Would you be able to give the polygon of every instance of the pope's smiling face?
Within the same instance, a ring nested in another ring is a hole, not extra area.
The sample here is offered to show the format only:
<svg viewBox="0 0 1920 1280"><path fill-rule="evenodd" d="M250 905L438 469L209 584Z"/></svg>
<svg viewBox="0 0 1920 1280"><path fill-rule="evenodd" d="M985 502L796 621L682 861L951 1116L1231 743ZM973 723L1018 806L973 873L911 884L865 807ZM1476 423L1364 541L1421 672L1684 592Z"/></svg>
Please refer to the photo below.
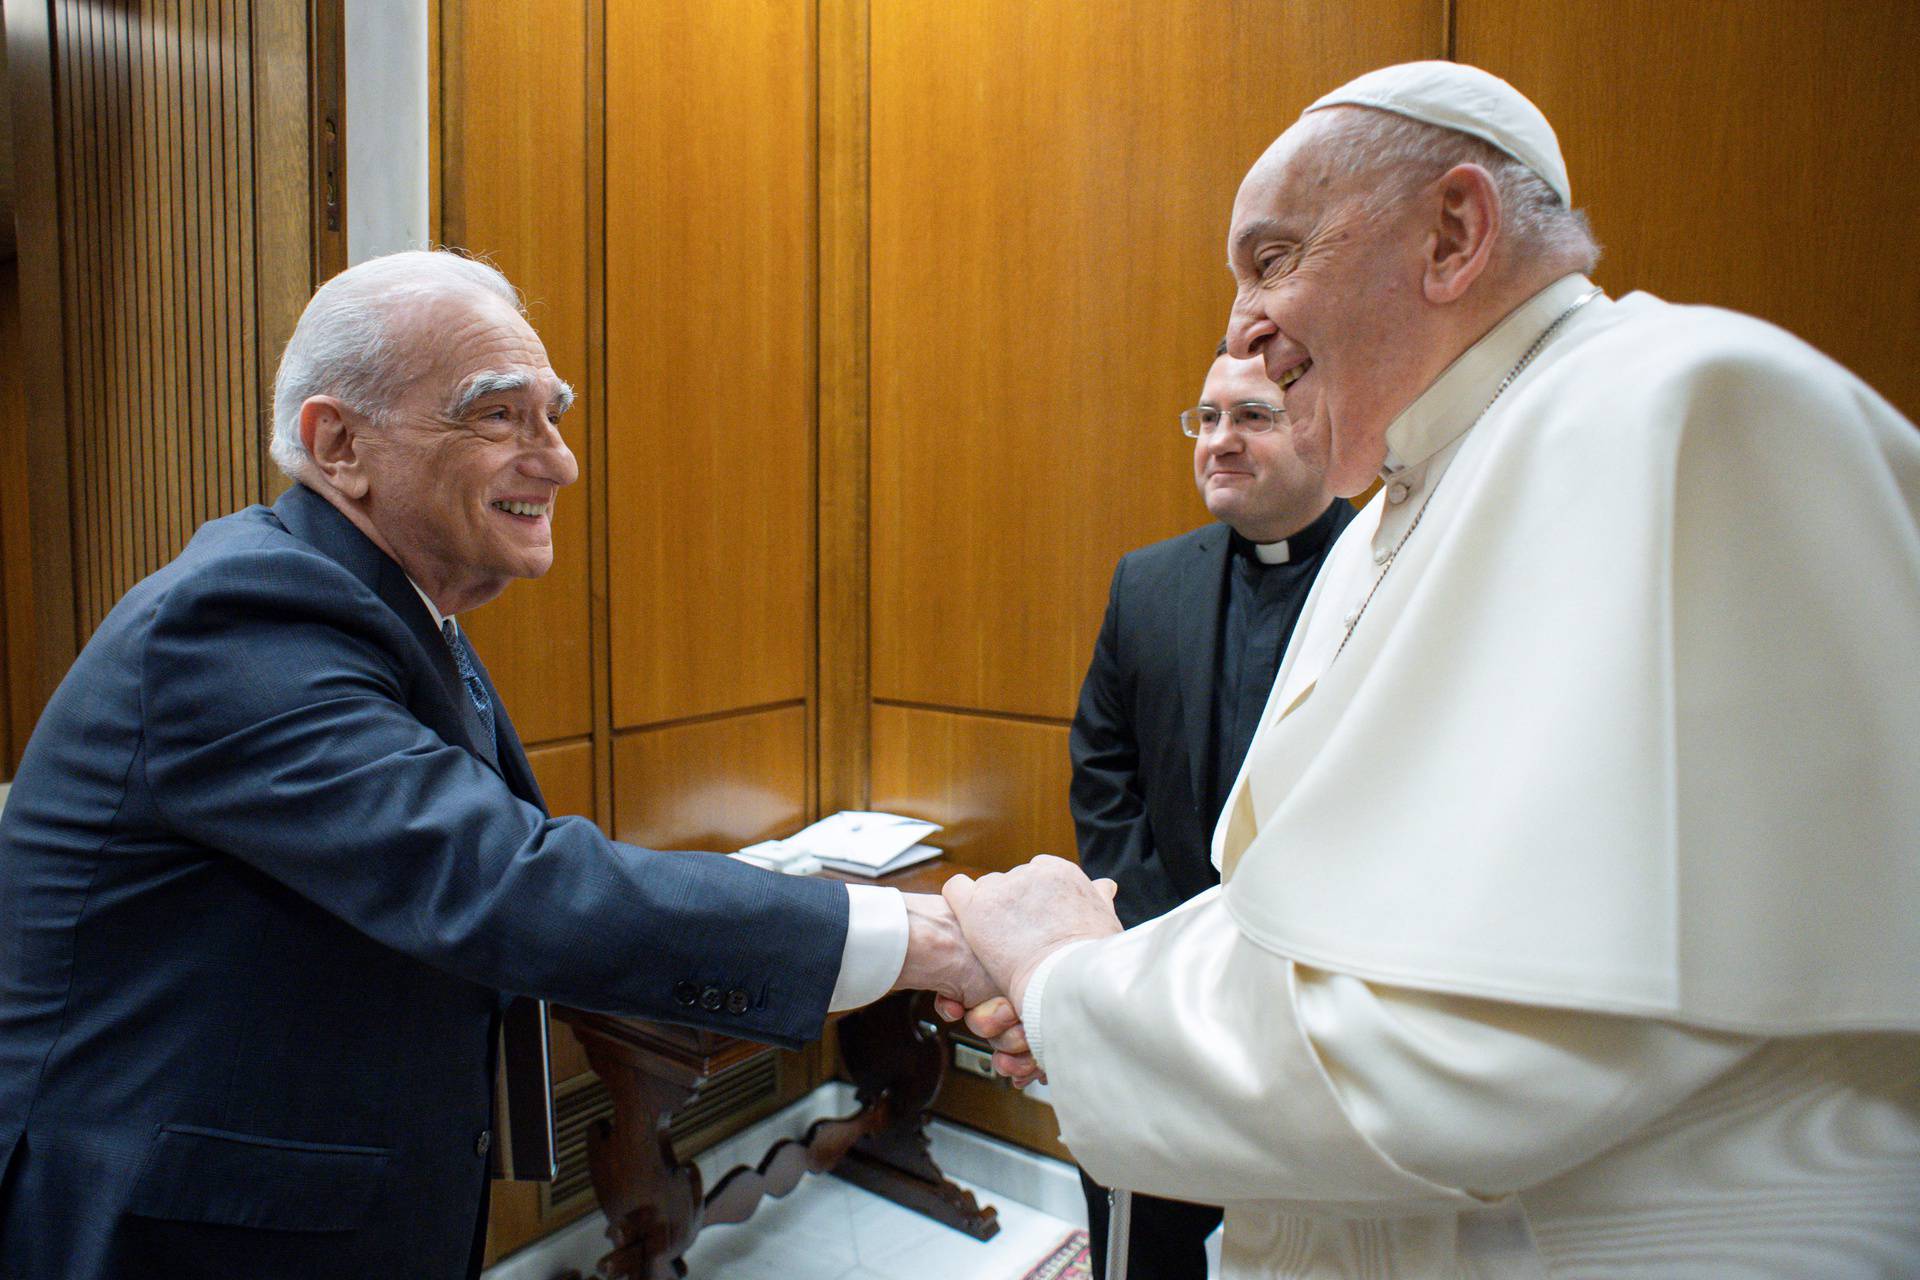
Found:
<svg viewBox="0 0 1920 1280"><path fill-rule="evenodd" d="M1227 337L1232 355L1261 359L1268 378L1282 388L1296 452L1338 495L1353 496L1372 482L1386 456L1386 429L1433 377L1422 354L1421 286L1426 235L1410 204L1376 213L1367 209L1368 176L1343 174L1328 165L1315 141L1326 111L1309 116L1282 135L1247 175L1236 198L1227 248L1237 290Z"/></svg>
<svg viewBox="0 0 1920 1280"><path fill-rule="evenodd" d="M1272 542L1292 535L1323 512L1331 500L1317 473L1298 459L1285 420L1269 431L1250 434L1223 421L1195 439L1194 462L1196 485L1209 512L1254 542ZM1225 411L1237 404L1259 402L1278 406L1283 398L1279 388L1269 380L1259 359L1237 359L1229 355L1217 357L1209 371L1199 404Z"/></svg>
<svg viewBox="0 0 1920 1280"><path fill-rule="evenodd" d="M391 553L445 614L469 609L498 595L513 578L541 577L553 564L552 513L557 490L578 478L577 462L557 428L572 394L550 367L543 345L525 320L507 302L489 295L465 294L435 299L396 319L397 341L412 345L416 362L401 392L377 421L360 431L357 444L368 487L361 508Z"/></svg>

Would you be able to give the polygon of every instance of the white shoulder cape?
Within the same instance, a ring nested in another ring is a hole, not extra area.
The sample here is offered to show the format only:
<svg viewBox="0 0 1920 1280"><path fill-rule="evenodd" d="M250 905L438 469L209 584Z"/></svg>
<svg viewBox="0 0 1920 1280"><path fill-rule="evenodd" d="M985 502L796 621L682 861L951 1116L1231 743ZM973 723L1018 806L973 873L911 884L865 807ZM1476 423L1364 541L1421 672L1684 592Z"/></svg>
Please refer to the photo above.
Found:
<svg viewBox="0 0 1920 1280"><path fill-rule="evenodd" d="M1788 334L1751 318L1633 295L1568 328L1468 435L1341 655L1283 720L1277 694L1239 780L1256 824L1224 892L1231 913L1255 943L1294 960L1392 984L1769 1034L1920 1026L1920 433L1858 379ZM1312 627L1341 626L1317 591L1289 655ZM1334 554L1360 555L1377 520L1360 518Z"/></svg>

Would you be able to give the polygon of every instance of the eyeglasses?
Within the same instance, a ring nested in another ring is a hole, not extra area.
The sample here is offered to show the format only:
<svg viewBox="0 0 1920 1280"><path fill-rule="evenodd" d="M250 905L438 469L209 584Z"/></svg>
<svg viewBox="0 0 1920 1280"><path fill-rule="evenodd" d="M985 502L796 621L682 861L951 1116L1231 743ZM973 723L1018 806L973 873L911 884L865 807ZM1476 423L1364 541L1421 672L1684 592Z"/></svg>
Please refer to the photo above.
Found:
<svg viewBox="0 0 1920 1280"><path fill-rule="evenodd" d="M1285 421L1285 412L1282 407L1259 401L1245 401L1222 408L1204 405L1180 413L1180 422L1183 433L1188 437L1197 438L1221 426L1223 421L1234 429L1248 435L1264 434Z"/></svg>

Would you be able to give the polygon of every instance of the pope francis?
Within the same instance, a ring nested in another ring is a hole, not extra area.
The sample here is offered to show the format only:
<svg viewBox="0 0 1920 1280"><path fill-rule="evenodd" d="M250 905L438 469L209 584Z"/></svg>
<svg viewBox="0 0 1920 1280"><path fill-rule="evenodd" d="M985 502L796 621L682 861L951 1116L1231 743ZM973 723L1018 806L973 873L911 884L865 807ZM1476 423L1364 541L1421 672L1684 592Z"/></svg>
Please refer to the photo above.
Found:
<svg viewBox="0 0 1920 1280"><path fill-rule="evenodd" d="M1169 916L1121 934L1100 888L1057 858L947 889L970 940L1007 995L968 1014L1018 1080L1045 1071L1065 1142L1102 1183L1226 1204L1225 1269L1230 1277L1883 1277L1920 1275L1920 701L1920 434L1867 385L1789 334L1742 315L1635 294L1613 301L1585 278L1597 257L1550 125L1511 85L1464 65L1420 62L1367 74L1315 103L1259 160L1238 191L1227 248L1237 287L1228 343L1282 384L1294 443L1342 495L1383 486L1338 542L1307 606L1213 843L1225 885Z"/></svg>

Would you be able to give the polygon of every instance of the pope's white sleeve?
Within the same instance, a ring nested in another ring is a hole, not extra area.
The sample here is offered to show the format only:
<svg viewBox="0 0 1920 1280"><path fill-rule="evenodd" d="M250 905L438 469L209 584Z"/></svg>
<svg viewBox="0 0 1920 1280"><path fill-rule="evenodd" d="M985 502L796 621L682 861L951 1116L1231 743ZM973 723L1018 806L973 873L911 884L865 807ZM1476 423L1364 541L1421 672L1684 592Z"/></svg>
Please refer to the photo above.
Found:
<svg viewBox="0 0 1920 1280"><path fill-rule="evenodd" d="M1064 1141L1091 1176L1106 1185L1210 1203L1251 1200L1332 1200L1364 1205L1366 1212L1428 1212L1477 1204L1472 1198L1400 1168L1349 1124L1290 1007L1290 963L1245 941L1215 893L1210 900L1061 955L1023 1005L1030 1040L1038 1022L1051 1096Z"/></svg>
<svg viewBox="0 0 1920 1280"><path fill-rule="evenodd" d="M1760 1046L1755 1037L1704 1031L1651 1020L1520 1005L1374 985L1351 976L1295 965L1294 1011L1351 1123L1401 1168L1484 1197L1529 1188L1590 1158L1671 1109Z"/></svg>
<svg viewBox="0 0 1920 1280"><path fill-rule="evenodd" d="M829 1011L836 1012L870 1003L888 993L901 974L909 942L909 927L903 895L895 889L851 884L847 886L849 917L840 971L830 998Z"/></svg>
<svg viewBox="0 0 1920 1280"><path fill-rule="evenodd" d="M1354 978L1308 970L1248 942L1217 899L1061 956L1025 1014L1041 1025L1051 1095L1065 1142L1092 1176L1106 1184L1204 1202L1268 1199L1347 1205L1372 1215L1470 1207L1580 1162L1686 1096L1750 1051L1751 1039L1689 1031L1650 1021L1534 1009L1375 987Z"/></svg>

